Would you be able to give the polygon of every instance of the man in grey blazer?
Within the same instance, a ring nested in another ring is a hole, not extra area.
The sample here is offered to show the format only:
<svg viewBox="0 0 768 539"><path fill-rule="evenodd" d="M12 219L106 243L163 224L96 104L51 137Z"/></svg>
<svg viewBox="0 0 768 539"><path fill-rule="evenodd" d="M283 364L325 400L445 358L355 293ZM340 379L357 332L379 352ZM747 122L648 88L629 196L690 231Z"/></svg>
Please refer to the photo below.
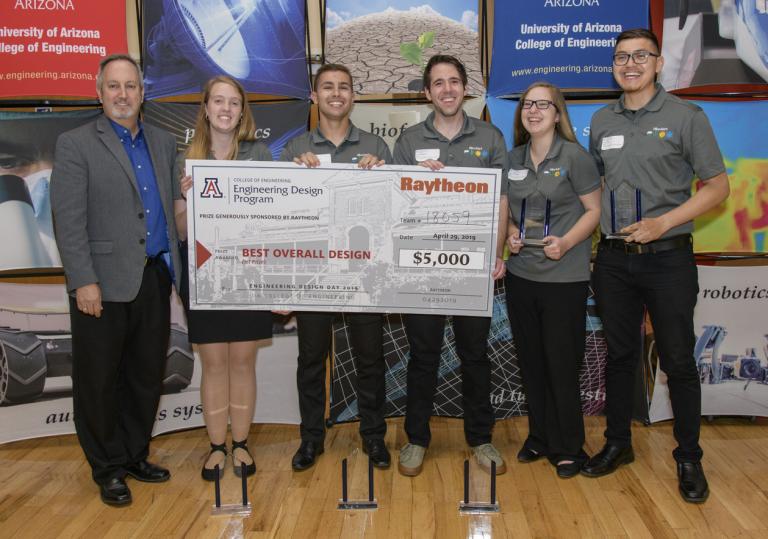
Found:
<svg viewBox="0 0 768 539"><path fill-rule="evenodd" d="M97 90L104 114L90 123L62 134L57 141L51 184L51 200L57 241L69 291L73 354L73 387L75 426L79 439L105 504L126 506L132 498L124 476L150 482L166 481L170 476L168 470L147 462L149 442L160 397L170 326L169 298L174 272L181 272L173 214L173 198L179 187L173 173L176 145L172 135L140 122L139 114L143 98L143 78L138 64L126 55L114 55L101 60L97 80Z"/></svg>

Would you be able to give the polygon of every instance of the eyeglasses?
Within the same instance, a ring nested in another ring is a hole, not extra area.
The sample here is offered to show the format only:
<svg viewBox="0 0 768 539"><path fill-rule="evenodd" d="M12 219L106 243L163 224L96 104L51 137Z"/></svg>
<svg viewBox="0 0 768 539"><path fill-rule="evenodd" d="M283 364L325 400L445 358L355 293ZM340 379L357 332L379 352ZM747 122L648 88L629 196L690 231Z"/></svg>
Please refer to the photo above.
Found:
<svg viewBox="0 0 768 539"><path fill-rule="evenodd" d="M648 62L649 57L658 57L661 55L644 50L638 50L631 53L620 52L613 55L613 63L618 66L622 66L628 64L630 56L635 64L644 64Z"/></svg>
<svg viewBox="0 0 768 539"><path fill-rule="evenodd" d="M556 106L553 101L547 100L532 100L524 99L522 102L522 108L526 110L531 109L535 103L537 110L547 110L551 106Z"/></svg>

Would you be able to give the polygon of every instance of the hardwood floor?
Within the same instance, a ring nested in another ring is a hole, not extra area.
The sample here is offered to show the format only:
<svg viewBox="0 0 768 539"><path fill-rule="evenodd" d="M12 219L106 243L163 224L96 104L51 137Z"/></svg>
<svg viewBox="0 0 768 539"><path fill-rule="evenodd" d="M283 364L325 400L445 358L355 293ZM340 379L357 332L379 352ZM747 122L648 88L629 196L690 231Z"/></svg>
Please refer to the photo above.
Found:
<svg viewBox="0 0 768 539"><path fill-rule="evenodd" d="M502 513L491 516L460 516L456 510L463 495L462 461L469 456L460 420L433 418L433 442L421 475L411 479L397 473L397 450L393 450L393 465L388 471L375 470L375 492L380 508L373 512L341 512L335 508L341 494L340 461L349 456L350 498L367 498L367 463L360 451L356 424L338 425L329 430L324 453L314 468L295 474L289 461L299 442L296 426L254 425L249 440L259 471L248 483L253 512L248 518L210 516L214 487L199 478L199 469L209 447L203 428L160 436L152 442L152 460L170 468L173 476L169 483L151 485L129 480L134 500L132 506L116 509L102 504L74 435L18 442L0 446L0 537L287 537L300 538L375 537L379 538L528 537L768 537L768 420L719 419L702 427L702 443L711 494L705 505L689 505L678 496L670 422L649 427L635 426L633 432L637 460L610 476L594 480L582 477L561 481L546 460L524 465L514 459L526 432L525 417L497 423L493 441L506 457L508 472L497 479L497 495ZM586 418L588 452L594 453L602 447L603 418ZM224 503L237 503L240 498L240 482L228 467L221 487ZM488 499L489 476L471 467L471 499ZM401 419L390 420L387 444L392 450L405 442Z"/></svg>

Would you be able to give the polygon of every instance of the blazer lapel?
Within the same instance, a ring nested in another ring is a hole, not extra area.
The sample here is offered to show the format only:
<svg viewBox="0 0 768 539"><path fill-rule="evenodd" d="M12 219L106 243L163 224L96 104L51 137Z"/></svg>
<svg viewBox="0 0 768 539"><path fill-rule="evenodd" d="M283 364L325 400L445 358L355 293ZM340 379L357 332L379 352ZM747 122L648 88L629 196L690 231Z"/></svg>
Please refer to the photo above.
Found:
<svg viewBox="0 0 768 539"><path fill-rule="evenodd" d="M99 137L119 163L128 177L137 194L140 194L137 181L130 161L126 152L112 126L106 116L102 115L97 119L97 128L99 132Z"/></svg>

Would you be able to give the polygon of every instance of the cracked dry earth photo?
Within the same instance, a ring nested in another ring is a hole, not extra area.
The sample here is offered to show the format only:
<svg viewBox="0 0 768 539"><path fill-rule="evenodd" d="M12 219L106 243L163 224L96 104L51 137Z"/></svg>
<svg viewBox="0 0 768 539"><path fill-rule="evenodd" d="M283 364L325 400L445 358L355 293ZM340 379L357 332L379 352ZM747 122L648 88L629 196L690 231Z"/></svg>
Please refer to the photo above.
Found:
<svg viewBox="0 0 768 539"><path fill-rule="evenodd" d="M476 30L477 15L474 11L464 10L460 22L441 14L430 6L422 5L402 11L391 8L379 12L350 17L350 12L336 12L332 9L336 3L329 0L327 9L326 62L343 64L351 69L354 79L354 91L359 94L380 94L420 92L423 67L433 54L449 54L459 57L468 70L467 94L472 95L483 95L485 91L480 70L478 34ZM463 2L476 9L477 2ZM342 0L337 4L347 4Z"/></svg>

